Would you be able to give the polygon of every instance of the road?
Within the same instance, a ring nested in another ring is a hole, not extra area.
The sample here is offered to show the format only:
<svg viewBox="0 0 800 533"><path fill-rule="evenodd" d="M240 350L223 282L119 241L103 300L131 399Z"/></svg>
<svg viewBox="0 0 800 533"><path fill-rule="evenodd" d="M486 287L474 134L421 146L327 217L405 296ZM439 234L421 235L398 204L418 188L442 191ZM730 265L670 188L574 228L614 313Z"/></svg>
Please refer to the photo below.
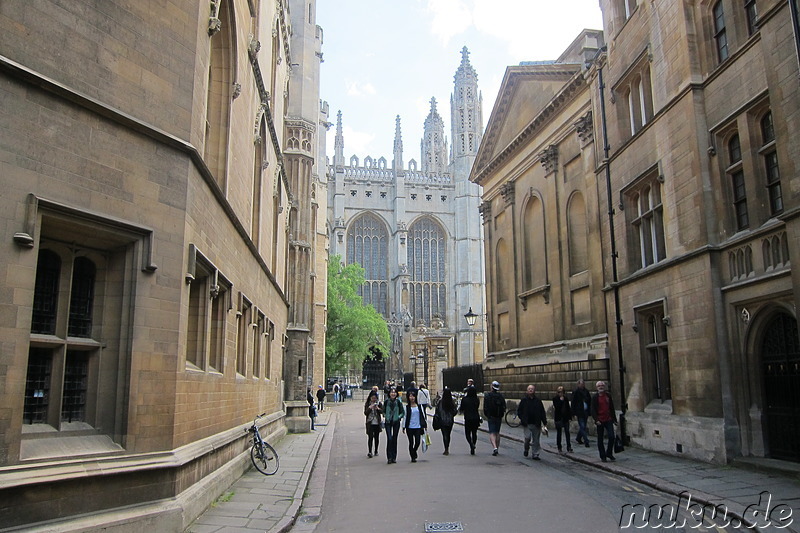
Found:
<svg viewBox="0 0 800 533"><path fill-rule="evenodd" d="M685 510L674 517L678 527L666 515L659 520L653 512L643 521L647 509L670 505L679 507L676 497L551 453L542 453L542 461L535 462L523 457L521 444L508 440L501 442L500 455L493 457L486 433L480 432L477 453L471 457L461 426L455 426L449 456L442 456L441 432L431 432L433 446L415 463L410 463L405 435L401 434L398 443L398 463L390 465L385 460L385 434L381 434L380 456L368 458L362 402L354 401L335 406L338 416L322 497L322 511L315 532L419 532L430 531L512 532L533 531L580 531L601 533L622 531L665 530L679 532L734 532L735 528L723 529L721 519L699 525Z"/></svg>

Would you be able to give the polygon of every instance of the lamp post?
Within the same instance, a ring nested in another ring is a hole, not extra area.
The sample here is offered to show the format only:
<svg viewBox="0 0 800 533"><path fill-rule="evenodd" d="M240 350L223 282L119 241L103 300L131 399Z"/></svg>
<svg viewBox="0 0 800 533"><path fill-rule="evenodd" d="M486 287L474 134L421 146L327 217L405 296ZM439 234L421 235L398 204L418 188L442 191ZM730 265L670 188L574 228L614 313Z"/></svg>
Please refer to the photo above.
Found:
<svg viewBox="0 0 800 533"><path fill-rule="evenodd" d="M470 305L468 312L464 316L465 320L470 328L470 345L469 349L471 353L470 359L474 364L474 331L473 326L475 325L478 315L474 313Z"/></svg>

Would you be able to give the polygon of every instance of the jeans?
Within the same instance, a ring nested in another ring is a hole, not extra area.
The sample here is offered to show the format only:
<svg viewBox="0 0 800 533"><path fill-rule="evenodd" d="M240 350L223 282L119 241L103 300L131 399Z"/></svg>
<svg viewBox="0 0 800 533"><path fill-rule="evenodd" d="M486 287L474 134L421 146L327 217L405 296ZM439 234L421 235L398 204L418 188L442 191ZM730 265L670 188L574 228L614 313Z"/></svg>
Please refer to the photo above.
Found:
<svg viewBox="0 0 800 533"><path fill-rule="evenodd" d="M608 421L597 424L597 438L598 448L601 459L605 460L607 458L613 457L613 453L615 438L614 424L613 421ZM603 441L604 439L604 433L606 433L608 437L608 444L604 447Z"/></svg>
<svg viewBox="0 0 800 533"><path fill-rule="evenodd" d="M339 402L339 392L334 392L334 403L335 403Z"/></svg>
<svg viewBox="0 0 800 533"><path fill-rule="evenodd" d="M409 453L412 460L416 460L418 456L417 451L421 443L421 437L423 433L423 428L407 428L406 432L409 444Z"/></svg>
<svg viewBox="0 0 800 533"><path fill-rule="evenodd" d="M587 425L587 417L583 416L578 416L577 419L579 427L578 432L576 436L576 442L583 442L588 443L588 435L586 427Z"/></svg>
<svg viewBox="0 0 800 533"><path fill-rule="evenodd" d="M400 422L399 420L385 423L386 437L387 440L386 449L387 460L395 461L397 457L397 444L398 434L400 430Z"/></svg>
<svg viewBox="0 0 800 533"><path fill-rule="evenodd" d="M541 449L540 443L541 427L537 425L525 425L523 431L526 448L529 443L531 447L531 457L534 458L539 456Z"/></svg>
<svg viewBox="0 0 800 533"><path fill-rule="evenodd" d="M565 434L567 449L570 450L572 449L572 444L571 444L569 427L570 423L569 421L561 422L563 421L556 421L555 425L557 432L557 438L556 438L558 450L561 451L562 449L562 430Z"/></svg>

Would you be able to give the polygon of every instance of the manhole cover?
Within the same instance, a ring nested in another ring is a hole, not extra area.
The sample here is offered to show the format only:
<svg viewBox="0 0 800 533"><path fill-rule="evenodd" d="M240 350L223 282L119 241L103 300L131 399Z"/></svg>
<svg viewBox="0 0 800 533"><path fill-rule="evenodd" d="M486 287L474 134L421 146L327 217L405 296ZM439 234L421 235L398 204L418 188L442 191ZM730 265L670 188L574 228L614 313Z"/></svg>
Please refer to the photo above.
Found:
<svg viewBox="0 0 800 533"><path fill-rule="evenodd" d="M434 532L459 531L464 531L463 526L460 522L440 522L436 523L425 523L425 533Z"/></svg>

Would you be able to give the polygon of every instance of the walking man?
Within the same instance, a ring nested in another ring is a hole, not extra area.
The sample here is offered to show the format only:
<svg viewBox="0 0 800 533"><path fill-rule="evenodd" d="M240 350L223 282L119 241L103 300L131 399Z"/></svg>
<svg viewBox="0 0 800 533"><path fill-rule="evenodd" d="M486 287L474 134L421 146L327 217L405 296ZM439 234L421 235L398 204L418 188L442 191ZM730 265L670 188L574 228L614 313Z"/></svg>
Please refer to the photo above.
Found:
<svg viewBox="0 0 800 533"><path fill-rule="evenodd" d="M541 450L540 443L540 438L542 427L546 427L546 412L542 402L535 394L535 386L531 384L527 386L526 395L519 403L517 414L524 429L524 449L523 454L526 458L531 451L532 455L532 460L540 460L539 454Z"/></svg>
<svg viewBox="0 0 800 533"><path fill-rule="evenodd" d="M339 393L340 389L338 382L336 381L335 380L332 388L334 397L334 403L338 403L340 400L339 396L340 392Z"/></svg>
<svg viewBox="0 0 800 533"><path fill-rule="evenodd" d="M324 400L326 396L326 392L323 386L319 385L316 393L317 403L317 407L318 411L324 410Z"/></svg>
<svg viewBox="0 0 800 533"><path fill-rule="evenodd" d="M506 403L504 398L499 391L500 387L500 383L494 380L491 385L491 390L484 398L484 404L483 411L487 419L490 442L493 448L492 456L497 456L500 442L500 429L502 418L506 410Z"/></svg>
<svg viewBox="0 0 800 533"><path fill-rule="evenodd" d="M615 411L612 397L606 390L606 383L599 380L596 384L596 394L592 397L591 404L591 415L595 422L597 429L598 448L600 457L603 462L612 461L616 460L613 454L615 436L614 427L617 423L617 419ZM608 438L608 444L604 447L604 432Z"/></svg>
<svg viewBox="0 0 800 533"><path fill-rule="evenodd" d="M587 420L590 413L591 395L586 387L583 379L577 380L577 386L573 393L571 402L572 414L577 418L578 424L578 432L576 438L578 444L584 444L587 448L590 446L588 434L586 429L587 425Z"/></svg>
<svg viewBox="0 0 800 533"><path fill-rule="evenodd" d="M570 424L572 417L572 413L569 401L566 397L563 386L558 386L556 396L552 399L552 403L554 411L554 420L557 432L556 440L559 453L562 453L562 432L565 433L567 452L570 453L573 451L570 436Z"/></svg>

